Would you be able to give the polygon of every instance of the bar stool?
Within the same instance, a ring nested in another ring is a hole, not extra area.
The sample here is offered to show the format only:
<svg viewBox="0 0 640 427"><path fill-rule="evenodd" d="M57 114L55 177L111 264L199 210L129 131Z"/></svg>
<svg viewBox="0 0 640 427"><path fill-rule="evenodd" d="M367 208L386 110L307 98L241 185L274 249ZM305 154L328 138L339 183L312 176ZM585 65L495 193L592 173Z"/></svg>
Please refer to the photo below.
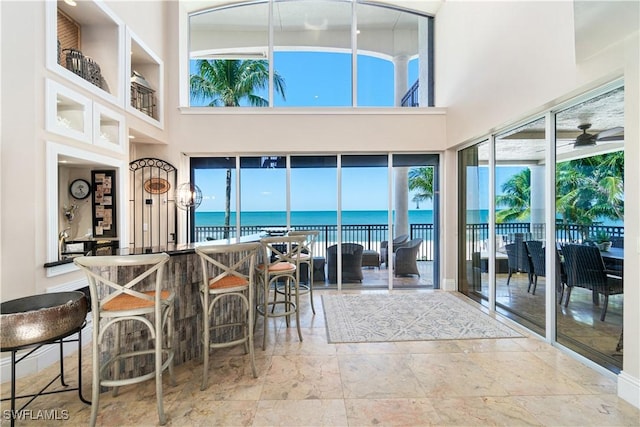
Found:
<svg viewBox="0 0 640 427"><path fill-rule="evenodd" d="M113 395L117 395L119 386L139 383L155 377L158 415L160 424L164 425L167 421L163 406L162 372L169 368L171 383L175 384L173 369L173 315L174 293L168 290L162 290L162 281L165 264L169 259L169 254L155 254L111 256L86 256L74 258L74 263L86 273L91 295L93 336L92 341L92 403L90 425L96 424L99 403L100 387L113 387ZM154 342L153 348L129 351L120 348L120 330L122 326L128 328L135 324L145 326ZM154 355L154 371L129 378L119 378L123 359L139 360L146 355ZM115 326L114 337L114 354L100 367L100 355L105 333L111 326ZM117 268L117 281L113 281L101 276L101 270ZM106 374L113 367L112 378L108 378ZM149 320L148 316L153 316L153 321Z"/></svg>
<svg viewBox="0 0 640 427"><path fill-rule="evenodd" d="M308 293L310 296L310 302L313 314L316 314L313 297L313 292L314 272L313 261L315 250L315 244L319 234L318 230L295 230L288 233L289 236L304 236L305 238L300 252L298 256L300 257L300 264L306 265L307 277L304 278L305 284L300 284L299 286L301 295ZM282 293L282 287L276 287L276 293Z"/></svg>
<svg viewBox="0 0 640 427"><path fill-rule="evenodd" d="M196 247L195 252L200 256L202 271L202 282L200 288L200 295L203 311L203 373L201 390L206 390L208 381L209 349L232 347L241 344L245 344L245 350L250 357L253 376L257 378L254 353L253 330L254 279L256 259L261 247L260 242L247 243L212 245ZM227 331L227 335L217 334L217 336L229 336L233 339L222 342L211 342L211 330L216 331L222 330ZM221 313L214 316L217 303L225 303L225 307L232 307L237 314L229 313ZM237 337L239 327L242 331L241 336Z"/></svg>
<svg viewBox="0 0 640 427"><path fill-rule="evenodd" d="M299 310L299 274L300 256L306 236L279 236L277 237L267 237L260 240L263 250L263 261L257 268L259 275L260 284L259 288L260 292L256 309L257 313L263 316L264 322L263 350L265 351L268 326L268 319L274 317L285 317L288 327L290 316L295 314L298 334L300 341L303 340L300 327ZM269 301L270 288L274 285L274 291L279 281L283 283L284 301L275 300ZM275 310L278 305L282 305L283 310Z"/></svg>

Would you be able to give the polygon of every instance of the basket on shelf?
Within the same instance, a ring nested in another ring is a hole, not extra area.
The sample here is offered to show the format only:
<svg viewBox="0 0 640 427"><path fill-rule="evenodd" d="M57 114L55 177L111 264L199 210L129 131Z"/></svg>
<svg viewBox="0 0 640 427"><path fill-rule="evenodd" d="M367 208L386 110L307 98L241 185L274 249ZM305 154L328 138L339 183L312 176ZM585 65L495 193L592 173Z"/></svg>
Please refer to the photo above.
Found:
<svg viewBox="0 0 640 427"><path fill-rule="evenodd" d="M109 91L105 81L102 76L100 66L93 60L83 55L81 51L73 48L69 48L61 50L65 55L65 65L67 69L96 86L106 91Z"/></svg>
<svg viewBox="0 0 640 427"><path fill-rule="evenodd" d="M155 118L155 91L141 74L134 70L133 69L131 79L131 105L135 108L153 118Z"/></svg>

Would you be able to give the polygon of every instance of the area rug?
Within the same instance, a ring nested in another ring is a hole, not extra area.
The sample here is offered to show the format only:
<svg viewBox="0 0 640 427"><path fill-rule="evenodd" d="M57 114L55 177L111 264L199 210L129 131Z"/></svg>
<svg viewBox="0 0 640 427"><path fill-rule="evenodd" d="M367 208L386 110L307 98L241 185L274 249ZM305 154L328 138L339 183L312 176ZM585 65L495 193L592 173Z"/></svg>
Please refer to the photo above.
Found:
<svg viewBox="0 0 640 427"><path fill-rule="evenodd" d="M329 343L350 343L468 339L489 338L506 338L523 337L520 333L497 321L473 306L446 292L438 292L419 294L413 293L338 295L322 295Z"/></svg>

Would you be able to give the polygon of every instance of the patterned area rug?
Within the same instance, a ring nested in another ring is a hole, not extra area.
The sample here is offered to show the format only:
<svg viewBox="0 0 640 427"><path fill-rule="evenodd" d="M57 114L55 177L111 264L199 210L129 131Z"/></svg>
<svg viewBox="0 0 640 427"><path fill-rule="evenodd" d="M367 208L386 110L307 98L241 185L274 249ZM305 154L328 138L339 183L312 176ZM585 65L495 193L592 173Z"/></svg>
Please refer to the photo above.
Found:
<svg viewBox="0 0 640 427"><path fill-rule="evenodd" d="M369 294L347 295L322 295L328 335L328 342L335 343L384 342L492 338L507 338L522 337L523 335L495 320L478 309L445 292L436 292L421 294Z"/></svg>

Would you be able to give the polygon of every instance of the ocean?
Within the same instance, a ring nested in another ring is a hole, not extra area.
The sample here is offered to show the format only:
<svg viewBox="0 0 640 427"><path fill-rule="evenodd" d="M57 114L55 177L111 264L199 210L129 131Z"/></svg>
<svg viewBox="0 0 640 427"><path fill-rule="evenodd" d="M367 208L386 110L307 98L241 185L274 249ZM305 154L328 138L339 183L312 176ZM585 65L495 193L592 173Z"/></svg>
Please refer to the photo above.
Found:
<svg viewBox="0 0 640 427"><path fill-rule="evenodd" d="M242 226L286 226L286 211L248 211L242 213ZM337 221L337 211L291 211L291 226L317 225L335 225ZM342 218L342 223L346 225L363 224L370 224L383 225L388 223L387 211L381 210L355 210L353 211L343 211ZM195 212L195 226L224 226L224 212ZM409 224L433 224L433 210L426 210L414 209L409 211ZM468 217L473 219L472 223L488 223L489 211L481 208L476 214L469 212ZM623 221L615 221L603 219L601 225L624 226ZM231 215L230 224L235 225L236 215L233 211Z"/></svg>
<svg viewBox="0 0 640 427"><path fill-rule="evenodd" d="M337 211L291 211L291 225L295 226L312 225L337 225ZM252 212L242 212L241 220L243 226L286 226L286 211L266 211ZM342 211L342 223L346 225L353 224L388 224L387 211L377 210L364 210L360 211ZM195 212L195 226L224 226L224 212ZM409 210L409 224L433 224L433 210ZM230 221L231 225L235 224L236 216L232 211Z"/></svg>

